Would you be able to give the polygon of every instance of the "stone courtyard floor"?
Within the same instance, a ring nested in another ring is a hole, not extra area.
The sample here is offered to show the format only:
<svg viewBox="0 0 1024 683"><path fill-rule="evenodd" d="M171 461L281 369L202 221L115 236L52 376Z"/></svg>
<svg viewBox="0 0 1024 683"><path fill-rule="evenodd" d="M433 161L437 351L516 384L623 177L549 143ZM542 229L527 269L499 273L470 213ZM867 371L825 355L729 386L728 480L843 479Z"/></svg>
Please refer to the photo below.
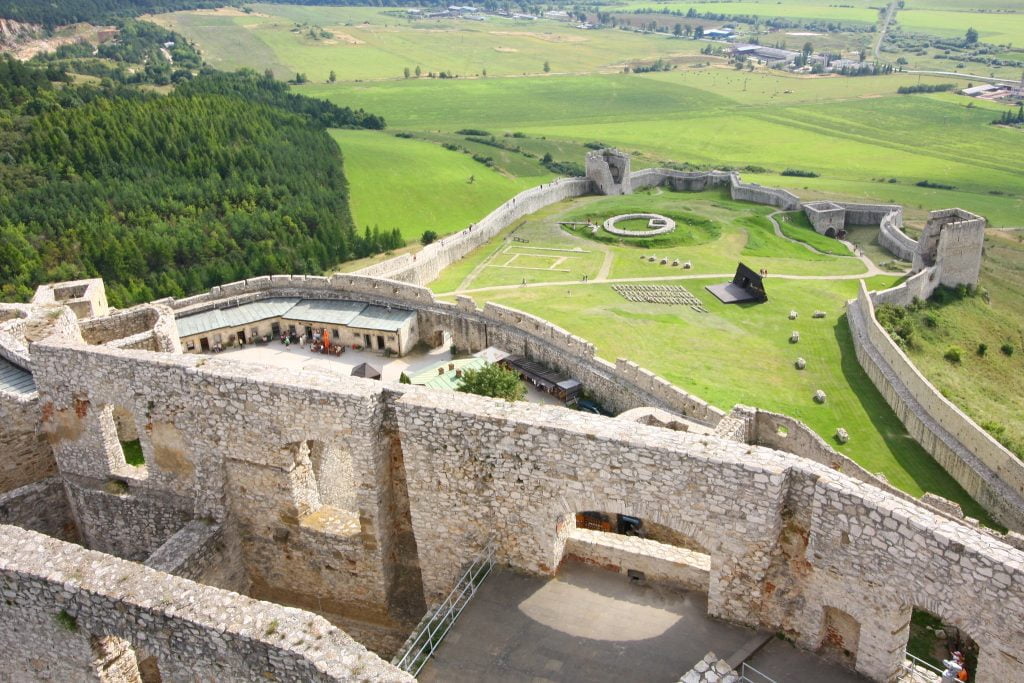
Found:
<svg viewBox="0 0 1024 683"><path fill-rule="evenodd" d="M352 369L362 363L367 363L381 371L383 382L398 382L402 373L412 376L424 369L441 362L451 360L452 356L448 347L443 347L425 352L414 352L399 358L386 358L379 353L348 349L340 356L315 353L297 346L286 347L277 341L264 345L251 345L241 348L232 348L213 355L234 360L253 362L280 367L308 370L327 370L349 376ZM541 391L526 383L527 388L526 401L536 403L562 405L556 397Z"/></svg>
<svg viewBox="0 0 1024 683"><path fill-rule="evenodd" d="M676 681L711 650L726 660L754 636L756 632L707 617L706 593L632 585L624 575L572 561L564 561L554 579L528 576L495 568L460 617L434 657L420 673L419 680L449 683L535 681L642 682ZM863 683L866 679L774 637L747 662L779 683Z"/></svg>

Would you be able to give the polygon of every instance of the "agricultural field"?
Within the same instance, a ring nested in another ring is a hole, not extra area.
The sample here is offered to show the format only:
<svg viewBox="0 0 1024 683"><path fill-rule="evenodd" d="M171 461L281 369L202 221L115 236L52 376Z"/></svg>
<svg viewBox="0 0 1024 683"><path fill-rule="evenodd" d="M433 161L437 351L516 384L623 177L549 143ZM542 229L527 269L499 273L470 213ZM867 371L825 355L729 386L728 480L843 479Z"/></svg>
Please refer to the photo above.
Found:
<svg viewBox="0 0 1024 683"><path fill-rule="evenodd" d="M629 357L724 410L739 402L786 413L804 421L837 448L873 472L882 472L894 484L918 496L927 489L958 501L974 514L983 513L907 434L857 364L843 311L845 301L855 296L859 276L868 276L869 287L884 288L896 282L898 275L870 276L864 263L851 255L824 255L775 236L764 217L769 211L763 206L729 200L725 192L681 193L653 190L626 197L590 197L559 203L526 218L449 269L431 287L441 295L459 293L537 314L594 343L603 358ZM559 223L591 220L595 223L638 206L681 220L674 243L654 248L642 237L635 245L624 239L608 243L594 239L586 227L566 228ZM722 305L703 288L730 279L738 259L755 269L767 268L769 301L759 305ZM685 286L709 311L701 313L688 307L629 302L611 288L617 282ZM820 237L799 220L789 223L786 234L815 244ZM856 436L843 446L833 438L840 425ZM823 406L813 402L811 396L821 387L830 397ZM797 355L807 359L808 368L798 372L792 365ZM676 259L692 261L693 269L670 265ZM792 330L801 331L799 345L787 341ZM801 314L795 322L787 317L790 309ZM813 319L812 312L825 311L824 319Z"/></svg>

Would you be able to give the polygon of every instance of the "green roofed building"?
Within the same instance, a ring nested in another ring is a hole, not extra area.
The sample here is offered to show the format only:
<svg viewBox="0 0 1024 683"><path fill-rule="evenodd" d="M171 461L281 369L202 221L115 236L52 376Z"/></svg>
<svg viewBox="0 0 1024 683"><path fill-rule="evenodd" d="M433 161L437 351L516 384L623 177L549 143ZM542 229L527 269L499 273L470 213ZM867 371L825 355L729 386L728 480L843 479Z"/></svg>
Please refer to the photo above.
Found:
<svg viewBox="0 0 1024 683"><path fill-rule="evenodd" d="M211 309L180 317L176 320L183 349L187 352L203 352L243 344L267 342L286 336L300 339L321 341L326 336L332 346L355 346L382 352L386 350L398 356L408 353L418 340L416 311L380 306L347 300L274 297L237 305Z"/></svg>
<svg viewBox="0 0 1024 683"><path fill-rule="evenodd" d="M488 364L484 358L472 357L463 359L452 360L439 363L423 370L410 378L412 384L438 389L456 390L461 383L461 374L470 369L479 369Z"/></svg>

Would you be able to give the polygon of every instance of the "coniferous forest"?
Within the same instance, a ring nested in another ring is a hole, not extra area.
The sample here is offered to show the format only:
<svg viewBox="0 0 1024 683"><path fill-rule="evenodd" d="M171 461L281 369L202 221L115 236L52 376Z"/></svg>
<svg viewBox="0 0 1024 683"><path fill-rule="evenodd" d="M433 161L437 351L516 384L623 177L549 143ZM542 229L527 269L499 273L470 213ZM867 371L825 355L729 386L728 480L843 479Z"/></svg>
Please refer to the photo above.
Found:
<svg viewBox="0 0 1024 683"><path fill-rule="evenodd" d="M72 85L60 65L27 65L8 58L0 62L0 293L5 300L26 299L38 283L98 276L105 278L111 304L123 306L163 296L180 296L235 279L280 272L318 273L337 263L401 245L396 233L356 233L350 216L340 151L323 125L381 128L381 118L292 95L282 85L248 71L236 74L202 73L171 95L158 95L106 81L101 85Z"/></svg>

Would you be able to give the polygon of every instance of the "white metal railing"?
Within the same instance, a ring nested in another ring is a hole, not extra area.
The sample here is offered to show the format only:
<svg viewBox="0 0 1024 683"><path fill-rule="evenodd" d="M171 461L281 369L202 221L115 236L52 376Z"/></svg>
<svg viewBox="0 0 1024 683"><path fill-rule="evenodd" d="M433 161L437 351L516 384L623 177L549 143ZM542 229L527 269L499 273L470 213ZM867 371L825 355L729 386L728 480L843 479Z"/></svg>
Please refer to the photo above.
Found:
<svg viewBox="0 0 1024 683"><path fill-rule="evenodd" d="M943 670L916 656L908 652L910 651L905 651L904 668L904 676L910 675L912 680L928 681L930 683L942 678ZM931 673L928 675L923 674L919 669L924 669Z"/></svg>
<svg viewBox="0 0 1024 683"><path fill-rule="evenodd" d="M777 683L776 681L757 669L756 669L745 662L741 664L740 681L747 683Z"/></svg>
<svg viewBox="0 0 1024 683"><path fill-rule="evenodd" d="M745 683L777 683L774 678L762 673L744 661L742 665L739 669L739 680Z"/></svg>
<svg viewBox="0 0 1024 683"><path fill-rule="evenodd" d="M479 558L474 561L462 575L449 595L417 628L407 641L404 655L393 664L414 676L416 676L439 646L443 639L475 593L494 565L495 548L493 544L489 544Z"/></svg>

